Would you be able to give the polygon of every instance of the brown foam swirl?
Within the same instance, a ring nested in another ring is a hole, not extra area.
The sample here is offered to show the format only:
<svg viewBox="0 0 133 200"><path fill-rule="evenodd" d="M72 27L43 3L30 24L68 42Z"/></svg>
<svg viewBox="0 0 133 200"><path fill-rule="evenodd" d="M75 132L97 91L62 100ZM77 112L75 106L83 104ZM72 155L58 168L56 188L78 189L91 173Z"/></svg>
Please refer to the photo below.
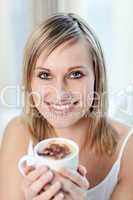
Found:
<svg viewBox="0 0 133 200"><path fill-rule="evenodd" d="M52 143L50 144L43 149L39 152L38 153L39 156L42 156L50 158L55 160L62 159L69 155L71 152L70 148L67 146L69 145L56 143Z"/></svg>

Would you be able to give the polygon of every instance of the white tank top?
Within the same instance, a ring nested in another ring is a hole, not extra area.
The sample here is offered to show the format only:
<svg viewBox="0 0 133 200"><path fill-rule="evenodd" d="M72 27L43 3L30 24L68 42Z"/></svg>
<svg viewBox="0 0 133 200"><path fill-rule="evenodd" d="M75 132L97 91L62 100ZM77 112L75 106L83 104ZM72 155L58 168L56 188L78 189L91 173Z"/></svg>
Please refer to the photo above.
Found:
<svg viewBox="0 0 133 200"><path fill-rule="evenodd" d="M111 169L104 179L98 184L92 188L87 190L87 194L88 200L110 200L111 196L112 193L118 182L118 176L119 174L121 161L124 150L125 147L127 143L129 138L133 133L133 129L131 130L130 130L123 142L117 159L114 163ZM28 153L29 155L33 155L33 148L32 141L30 140L28 149Z"/></svg>

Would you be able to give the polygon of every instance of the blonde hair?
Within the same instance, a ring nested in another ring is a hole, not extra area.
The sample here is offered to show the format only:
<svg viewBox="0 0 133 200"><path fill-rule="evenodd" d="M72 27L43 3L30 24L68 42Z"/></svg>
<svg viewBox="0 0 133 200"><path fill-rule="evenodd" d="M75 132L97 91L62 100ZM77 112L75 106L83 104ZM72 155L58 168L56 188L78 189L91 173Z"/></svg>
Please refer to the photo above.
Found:
<svg viewBox="0 0 133 200"><path fill-rule="evenodd" d="M107 115L108 101L107 96L103 95L107 90L107 86L105 65L103 53L101 47L97 38L93 32L85 21L75 14L71 13L57 13L46 20L37 27L30 36L25 49L24 59L24 63L23 82L25 90L25 101L24 112L25 120L33 136L39 141L51 136L47 130L52 130L52 126L48 122L39 112L36 107L29 105L34 103L32 97L29 104L27 100L28 96L27 94L31 92L31 83L32 73L35 67L38 58L45 49L48 55L58 46L66 41L72 40L76 41L80 39L81 37L85 38L89 45L89 50L92 56L94 73L95 77L94 95L94 99L89 114L90 118L88 126L88 133L85 146L89 143L90 147L95 149L98 153L106 153L110 156L115 151L117 144L117 134L113 128L107 120L106 113ZM95 98L97 93L100 97L100 99Z"/></svg>

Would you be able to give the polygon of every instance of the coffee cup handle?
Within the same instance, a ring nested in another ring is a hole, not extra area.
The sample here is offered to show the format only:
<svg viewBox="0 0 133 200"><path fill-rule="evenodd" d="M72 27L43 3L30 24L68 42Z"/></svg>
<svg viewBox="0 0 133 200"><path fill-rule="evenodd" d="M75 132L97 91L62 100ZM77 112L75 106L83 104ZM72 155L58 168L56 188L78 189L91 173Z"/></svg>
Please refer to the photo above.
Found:
<svg viewBox="0 0 133 200"><path fill-rule="evenodd" d="M26 163L27 166L31 166L35 167L36 166L37 158L36 160L35 156L25 155L21 158L20 159L18 163L18 168L20 172L24 177L25 175L24 170L23 170Z"/></svg>

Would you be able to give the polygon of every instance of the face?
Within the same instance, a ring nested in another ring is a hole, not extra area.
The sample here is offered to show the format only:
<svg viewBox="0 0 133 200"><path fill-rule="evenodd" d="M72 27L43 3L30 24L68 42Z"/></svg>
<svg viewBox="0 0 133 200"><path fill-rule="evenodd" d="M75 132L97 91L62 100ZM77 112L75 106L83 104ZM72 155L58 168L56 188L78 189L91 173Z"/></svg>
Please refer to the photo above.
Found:
<svg viewBox="0 0 133 200"><path fill-rule="evenodd" d="M91 105L93 100L94 78L92 60L91 55L89 51L88 44L84 39L71 43L68 41L62 44L58 47L47 57L45 55L45 51L41 54L37 61L35 69L32 76L31 85L33 96L33 100L38 110L51 125L56 128L63 128L71 126L75 124L81 120L89 109Z"/></svg>

